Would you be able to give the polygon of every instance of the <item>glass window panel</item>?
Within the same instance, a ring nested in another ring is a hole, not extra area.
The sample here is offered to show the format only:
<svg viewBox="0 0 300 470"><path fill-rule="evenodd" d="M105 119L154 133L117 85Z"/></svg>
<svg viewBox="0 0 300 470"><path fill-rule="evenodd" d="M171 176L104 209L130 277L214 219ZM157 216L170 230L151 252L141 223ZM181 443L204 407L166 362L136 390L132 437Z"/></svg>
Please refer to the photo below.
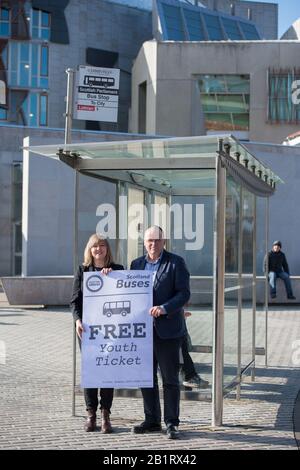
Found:
<svg viewBox="0 0 300 470"><path fill-rule="evenodd" d="M32 12L32 23L34 27L39 27L39 10L33 9Z"/></svg>
<svg viewBox="0 0 300 470"><path fill-rule="evenodd" d="M22 228L21 224L16 224L15 227L16 228L15 235L15 251L18 252L22 252ZM21 210L21 205L20 208Z"/></svg>
<svg viewBox="0 0 300 470"><path fill-rule="evenodd" d="M238 25L236 21L230 19L224 18L221 19L225 30L227 34L229 39L235 40L239 40L242 39L242 36L238 27Z"/></svg>
<svg viewBox="0 0 300 470"><path fill-rule="evenodd" d="M204 112L207 111L218 111L217 101L216 100L216 96L214 95L202 95L201 98L202 107Z"/></svg>
<svg viewBox="0 0 300 470"><path fill-rule="evenodd" d="M7 118L7 113L6 109L0 108L0 120L6 120Z"/></svg>
<svg viewBox="0 0 300 470"><path fill-rule="evenodd" d="M42 28L41 33L41 35L42 39L47 40L51 39L50 38L50 29L44 28Z"/></svg>
<svg viewBox="0 0 300 470"><path fill-rule="evenodd" d="M35 93L31 93L30 96L30 110L29 119L28 121L30 126L37 126L38 107L38 95Z"/></svg>
<svg viewBox="0 0 300 470"><path fill-rule="evenodd" d="M32 30L32 38L36 39L39 38L39 28L37 27L33 27Z"/></svg>
<svg viewBox="0 0 300 470"><path fill-rule="evenodd" d="M20 48L21 52L20 56L20 60L23 62L25 62L29 63L29 44L27 43L21 43Z"/></svg>
<svg viewBox="0 0 300 470"><path fill-rule="evenodd" d="M48 76L48 47L46 46L42 46L41 49L41 75L46 76Z"/></svg>
<svg viewBox="0 0 300 470"><path fill-rule="evenodd" d="M234 127L235 130L248 131L249 129L249 114L245 113L246 114L234 114L232 115L233 119Z"/></svg>
<svg viewBox="0 0 300 470"><path fill-rule="evenodd" d="M3 36L9 36L10 34L10 32L9 23L4 22L0 22L0 35Z"/></svg>
<svg viewBox="0 0 300 470"><path fill-rule="evenodd" d="M248 75L226 75L225 78L227 86L227 91L230 92L235 92L250 93L250 76Z"/></svg>
<svg viewBox="0 0 300 470"><path fill-rule="evenodd" d="M41 14L41 25L44 27L48 27L50 24L50 17L49 13L42 11Z"/></svg>
<svg viewBox="0 0 300 470"><path fill-rule="evenodd" d="M226 82L223 76L221 75L218 76L214 75L203 75L199 80L200 91L205 93L218 92L226 92Z"/></svg>
<svg viewBox="0 0 300 470"><path fill-rule="evenodd" d="M8 70L8 48L9 47L5 46L2 51L2 61L6 70Z"/></svg>
<svg viewBox="0 0 300 470"><path fill-rule="evenodd" d="M190 11L186 9L183 10L189 35L190 40L205 40L205 36L204 34L200 16L199 13Z"/></svg>
<svg viewBox="0 0 300 470"><path fill-rule="evenodd" d="M39 49L37 44L32 44L31 47L32 47L31 54L31 70L32 76L37 76L38 74L38 59Z"/></svg>
<svg viewBox="0 0 300 470"><path fill-rule="evenodd" d="M208 32L210 41L211 40L220 40L225 39L222 31L220 21L218 16L203 14L203 15L206 25Z"/></svg>
<svg viewBox="0 0 300 470"><path fill-rule="evenodd" d="M40 111L39 116L40 114L40 120L39 124L42 126L46 126L47 124L47 96L45 95L40 95Z"/></svg>
<svg viewBox="0 0 300 470"><path fill-rule="evenodd" d="M229 130L233 130L232 118L231 114L221 113L206 113L205 116L205 125L207 130L222 130L226 131Z"/></svg>
<svg viewBox="0 0 300 470"><path fill-rule="evenodd" d="M44 89L48 88L49 83L48 82L48 78L41 77L40 80L40 82L39 87Z"/></svg>
<svg viewBox="0 0 300 470"><path fill-rule="evenodd" d="M17 72L11 72L10 75L10 83L8 84L13 85L17 85Z"/></svg>
<svg viewBox="0 0 300 470"><path fill-rule="evenodd" d="M29 69L28 64L25 64L21 62L20 65L20 76L19 85L22 86L29 86Z"/></svg>
<svg viewBox="0 0 300 470"><path fill-rule="evenodd" d="M218 95L217 98L218 106L218 110L222 112L243 112L248 111L248 109L246 103L244 103L243 95Z"/></svg>
<svg viewBox="0 0 300 470"><path fill-rule="evenodd" d="M0 11L0 16L1 20L4 20L9 21L9 9L5 8L1 8Z"/></svg>
<svg viewBox="0 0 300 470"><path fill-rule="evenodd" d="M163 11L165 16L165 20L167 31L167 35L168 35L167 39L174 40L184 40L185 38L180 9L177 7L170 6L168 5L162 4Z"/></svg>
<svg viewBox="0 0 300 470"><path fill-rule="evenodd" d="M252 40L261 39L255 26L248 23L247 23L240 21L239 23L241 27L246 39Z"/></svg>

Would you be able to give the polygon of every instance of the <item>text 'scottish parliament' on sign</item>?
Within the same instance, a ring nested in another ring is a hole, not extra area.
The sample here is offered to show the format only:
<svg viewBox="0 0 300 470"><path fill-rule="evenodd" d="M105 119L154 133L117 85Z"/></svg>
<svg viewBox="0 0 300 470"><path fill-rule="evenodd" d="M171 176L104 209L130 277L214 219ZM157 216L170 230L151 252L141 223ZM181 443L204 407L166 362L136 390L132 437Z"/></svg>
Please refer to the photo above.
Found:
<svg viewBox="0 0 300 470"><path fill-rule="evenodd" d="M106 276L94 271L84 273L83 300L83 320L84 332L82 336L82 353L81 384L83 388L126 388L153 387L153 320L149 313L152 303L152 287L153 277L152 272L142 271L114 271Z"/></svg>

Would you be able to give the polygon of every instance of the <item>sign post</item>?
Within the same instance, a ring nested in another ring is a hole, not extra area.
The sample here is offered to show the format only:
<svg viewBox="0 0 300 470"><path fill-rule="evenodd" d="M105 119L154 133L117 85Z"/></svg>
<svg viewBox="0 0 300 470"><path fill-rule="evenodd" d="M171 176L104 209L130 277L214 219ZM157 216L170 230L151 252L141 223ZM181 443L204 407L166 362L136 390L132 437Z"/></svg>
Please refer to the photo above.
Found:
<svg viewBox="0 0 300 470"><path fill-rule="evenodd" d="M76 87L74 101L74 110L73 119L91 120L109 122L117 122L118 118L119 85L120 77L120 70L112 68L104 68L88 66L79 66L77 74Z"/></svg>

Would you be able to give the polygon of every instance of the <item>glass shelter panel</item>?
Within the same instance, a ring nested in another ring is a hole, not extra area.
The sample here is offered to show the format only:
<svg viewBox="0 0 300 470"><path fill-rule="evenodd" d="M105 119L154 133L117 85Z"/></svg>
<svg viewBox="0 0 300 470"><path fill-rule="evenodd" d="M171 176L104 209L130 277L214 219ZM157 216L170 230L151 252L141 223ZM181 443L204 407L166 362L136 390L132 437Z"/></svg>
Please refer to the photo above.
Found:
<svg viewBox="0 0 300 470"><path fill-rule="evenodd" d="M241 262L239 245L240 241L241 196L241 186L234 181L231 176L227 176L226 187L225 244L225 282L224 305L224 375L223 379L224 387L227 387L236 378L237 372L238 345L239 327L239 295L241 295L241 280L239 272Z"/></svg>
<svg viewBox="0 0 300 470"><path fill-rule="evenodd" d="M252 343L253 321L253 298L252 291L254 279L253 274L253 255L254 245L253 240L254 234L255 200L255 196L243 188L242 195L242 256L243 260L242 265L242 304L241 327L241 364L242 370L252 361Z"/></svg>

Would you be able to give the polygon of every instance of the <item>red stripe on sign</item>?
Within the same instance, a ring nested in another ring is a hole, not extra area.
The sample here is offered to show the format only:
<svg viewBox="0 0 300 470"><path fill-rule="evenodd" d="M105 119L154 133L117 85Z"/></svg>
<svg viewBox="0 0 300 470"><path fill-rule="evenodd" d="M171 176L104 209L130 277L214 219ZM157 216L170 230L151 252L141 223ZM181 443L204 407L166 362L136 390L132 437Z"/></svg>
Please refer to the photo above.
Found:
<svg viewBox="0 0 300 470"><path fill-rule="evenodd" d="M95 106L83 105L78 105L77 108L79 110L91 111L95 111Z"/></svg>

